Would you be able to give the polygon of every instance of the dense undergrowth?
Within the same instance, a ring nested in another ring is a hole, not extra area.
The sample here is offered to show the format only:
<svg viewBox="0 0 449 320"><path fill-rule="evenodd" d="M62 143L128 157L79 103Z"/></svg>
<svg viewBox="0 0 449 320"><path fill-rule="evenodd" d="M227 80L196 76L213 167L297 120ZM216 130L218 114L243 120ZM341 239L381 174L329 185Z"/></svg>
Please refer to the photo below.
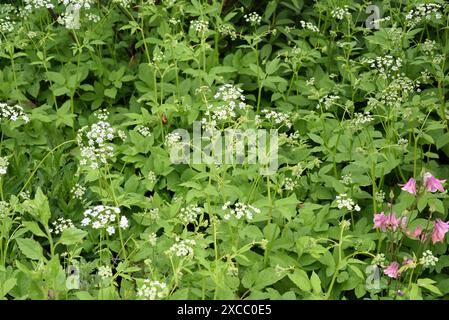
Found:
<svg viewBox="0 0 449 320"><path fill-rule="evenodd" d="M239 0L214 1L84 0L22 0L0 4L0 126L0 297L15 299L445 299L449 293L447 218L448 201L445 180L449 175L448 43L449 8L444 1L384 1L372 4L365 1ZM263 163L175 163L170 150L182 142L176 128L191 131L196 120L202 127L222 134L225 130L277 129L278 157L274 173L262 175Z"/></svg>

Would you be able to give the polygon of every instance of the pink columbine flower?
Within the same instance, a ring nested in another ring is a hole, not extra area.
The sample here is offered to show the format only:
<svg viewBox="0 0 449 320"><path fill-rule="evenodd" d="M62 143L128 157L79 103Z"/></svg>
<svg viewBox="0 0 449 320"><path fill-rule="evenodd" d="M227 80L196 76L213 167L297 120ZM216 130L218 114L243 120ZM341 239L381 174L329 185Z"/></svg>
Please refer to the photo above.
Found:
<svg viewBox="0 0 449 320"><path fill-rule="evenodd" d="M384 269L384 272L388 277L396 279L399 275L399 269L400 265L398 262L394 261L389 266Z"/></svg>
<svg viewBox="0 0 449 320"><path fill-rule="evenodd" d="M387 219L387 228L390 228L394 230L395 231L398 227L401 223L402 226L405 221L403 219L399 218L399 219L397 218L395 213L390 213L392 214L388 214Z"/></svg>
<svg viewBox="0 0 449 320"><path fill-rule="evenodd" d="M382 213L376 214L375 213L373 221L374 225L374 228L377 229L382 229L382 231L385 231L386 226L387 218L384 213L385 212L380 212Z"/></svg>
<svg viewBox="0 0 449 320"><path fill-rule="evenodd" d="M424 174L423 181L424 185L427 191L433 192L432 193L437 191L444 192L444 189L442 185L446 180L440 180L434 177L431 173L427 172Z"/></svg>
<svg viewBox="0 0 449 320"><path fill-rule="evenodd" d="M406 184L401 185L399 185L403 187L400 189L408 192L414 195L416 195L417 191L416 190L416 180L414 178L410 178Z"/></svg>
<svg viewBox="0 0 449 320"><path fill-rule="evenodd" d="M440 219L436 219L434 227L432 234L432 240L433 244L440 241L443 242L445 235L448 232L449 228L449 222L444 222Z"/></svg>
<svg viewBox="0 0 449 320"><path fill-rule="evenodd" d="M394 231L400 226L405 227L405 223L406 223L405 217L403 218L397 218L395 213L388 214L387 216L382 212L374 215L373 224L374 222L374 228L377 229L381 229L382 231L386 231L387 229L391 229Z"/></svg>
<svg viewBox="0 0 449 320"><path fill-rule="evenodd" d="M419 238L421 235L423 230L421 225L417 225L417 226L414 231L412 235L414 236L412 237Z"/></svg>

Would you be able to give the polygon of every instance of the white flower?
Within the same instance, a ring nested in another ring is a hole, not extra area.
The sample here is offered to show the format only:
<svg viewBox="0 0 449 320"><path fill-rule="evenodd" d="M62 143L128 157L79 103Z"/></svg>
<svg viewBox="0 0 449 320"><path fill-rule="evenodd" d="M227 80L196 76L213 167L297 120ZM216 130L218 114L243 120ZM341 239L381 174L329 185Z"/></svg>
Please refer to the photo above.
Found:
<svg viewBox="0 0 449 320"><path fill-rule="evenodd" d="M111 267L107 266L100 266L98 269L98 274L102 279L106 279L112 277L112 271Z"/></svg>
<svg viewBox="0 0 449 320"><path fill-rule="evenodd" d="M166 284L158 281L151 281L148 279L146 279L141 287L138 288L137 292L137 296L142 299L155 300L164 298L168 294L168 290Z"/></svg>
<svg viewBox="0 0 449 320"><path fill-rule="evenodd" d="M278 112L273 110L263 109L261 112L265 115L265 119L274 123L275 124L280 125L284 125L289 128L291 128L292 124L290 119L291 117L292 116L286 113Z"/></svg>
<svg viewBox="0 0 449 320"><path fill-rule="evenodd" d="M346 4L344 7L340 7L336 8L331 11L331 16L334 18L338 20L342 20L346 17L350 16L349 8Z"/></svg>
<svg viewBox="0 0 449 320"><path fill-rule="evenodd" d="M81 223L82 226L92 226L93 229L105 229L109 235L113 235L115 232L115 228L114 224L118 221L121 228L124 229L129 226L129 222L127 218L123 216L120 216L121 208L110 206L98 205L84 211L84 218Z"/></svg>
<svg viewBox="0 0 449 320"><path fill-rule="evenodd" d="M10 106L8 104L0 102L0 122L3 118L4 119L12 121L17 121L20 117L25 123L29 122L29 117L23 112L23 108L22 107L18 105Z"/></svg>
<svg viewBox="0 0 449 320"><path fill-rule="evenodd" d="M76 184L71 190L71 192L74 198L81 200L82 200L84 195L86 191L86 187L85 187L78 183L76 183Z"/></svg>
<svg viewBox="0 0 449 320"><path fill-rule="evenodd" d="M251 26L255 26L260 24L262 19L260 15L255 12L250 12L252 13L246 14L244 16L246 22L250 23Z"/></svg>
<svg viewBox="0 0 449 320"><path fill-rule="evenodd" d="M352 210L359 211L361 210L359 206L350 198L348 197L346 193L344 193L337 196L336 197L337 205L338 209L346 208L347 210L352 211Z"/></svg>
<svg viewBox="0 0 449 320"><path fill-rule="evenodd" d="M235 203L232 207L230 202L226 202L222 207L222 209L224 212L224 217L223 215L224 220L228 220L232 217L237 218L235 219L240 220L241 218L245 218L248 220L252 220L254 215L255 214L259 214L261 210L251 205L239 202Z"/></svg>
<svg viewBox="0 0 449 320"><path fill-rule="evenodd" d="M183 257L192 256L193 254L193 247L194 247L196 243L194 240L188 239L181 240L177 237L176 242L165 252L169 255L174 255L178 257Z"/></svg>
<svg viewBox="0 0 449 320"><path fill-rule="evenodd" d="M182 223L187 224L195 222L198 215L202 214L202 209L199 207L195 205L189 205L188 207L182 208L181 209L179 215L179 217L182 222Z"/></svg>
<svg viewBox="0 0 449 320"><path fill-rule="evenodd" d="M121 216L120 222L120 226L123 230L124 229L128 228L129 224L128 220L125 216Z"/></svg>
<svg viewBox="0 0 449 320"><path fill-rule="evenodd" d="M306 22L302 20L300 22L302 28L305 29L309 30L313 32L317 32L318 33L319 31L318 27L317 27L311 23L310 22Z"/></svg>
<svg viewBox="0 0 449 320"><path fill-rule="evenodd" d="M74 225L71 219L67 219L60 217L62 218L59 218L55 221L52 222L52 226L53 226L50 230L50 232L52 232L57 235L61 233L65 230L74 227Z"/></svg>
<svg viewBox="0 0 449 320"><path fill-rule="evenodd" d="M287 176L284 180L283 184L283 188L288 191L293 191L296 186L296 182L292 179L288 177Z"/></svg>
<svg viewBox="0 0 449 320"><path fill-rule="evenodd" d="M81 152L81 156L80 165L85 165L89 164L91 168L95 169L98 168L100 163L104 164L107 163L108 158L112 158L114 149L111 145L107 144L115 138L115 132L110 123L102 120L89 126L84 126L78 131L77 138L78 145L80 146ZM99 116L103 117L104 113Z"/></svg>
<svg viewBox="0 0 449 320"><path fill-rule="evenodd" d="M149 127L141 125L139 125L135 128L142 136L147 137L151 136L151 132Z"/></svg>
<svg viewBox="0 0 449 320"><path fill-rule="evenodd" d="M418 4L415 9L411 9L406 15L405 17L407 24L413 27L417 26L419 24L424 21L430 21L439 20L444 16L439 12L443 5L436 3L428 3L426 4Z"/></svg>
<svg viewBox="0 0 449 320"><path fill-rule="evenodd" d="M156 233L152 232L154 233L149 234L148 238L148 242L153 246L155 246L157 242L157 237Z"/></svg>
<svg viewBox="0 0 449 320"><path fill-rule="evenodd" d="M9 164L9 160L5 157L0 157L0 175L5 175L7 173L7 169Z"/></svg>
<svg viewBox="0 0 449 320"><path fill-rule="evenodd" d="M208 21L202 20L193 20L195 21L191 21L191 26L195 31L199 33L203 33L207 31L208 31L209 23Z"/></svg>
<svg viewBox="0 0 449 320"><path fill-rule="evenodd" d="M315 107L318 109L322 106L324 106L325 110L327 110L333 105L340 99L340 96L336 95L329 94L319 99L319 102L317 106Z"/></svg>
<svg viewBox="0 0 449 320"><path fill-rule="evenodd" d="M429 268L435 266L439 259L433 255L433 254L430 250L426 250L423 254L422 258L419 261L419 263L423 265L424 268Z"/></svg>

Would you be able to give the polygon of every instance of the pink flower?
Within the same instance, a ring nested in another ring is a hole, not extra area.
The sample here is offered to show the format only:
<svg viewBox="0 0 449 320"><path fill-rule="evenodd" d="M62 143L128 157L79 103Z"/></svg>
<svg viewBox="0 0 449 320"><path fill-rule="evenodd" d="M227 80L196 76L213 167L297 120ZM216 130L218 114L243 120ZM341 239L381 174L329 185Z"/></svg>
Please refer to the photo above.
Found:
<svg viewBox="0 0 449 320"><path fill-rule="evenodd" d="M384 272L388 277L396 279L399 275L399 269L400 265L398 262L394 261L389 266L384 269Z"/></svg>
<svg viewBox="0 0 449 320"><path fill-rule="evenodd" d="M434 227L432 234L432 240L433 244L440 241L443 242L445 235L448 232L449 228L449 224L448 222L444 222L440 219L436 219Z"/></svg>
<svg viewBox="0 0 449 320"><path fill-rule="evenodd" d="M423 230L421 225L418 225L415 229L413 233L413 237L417 238L421 236L422 232L422 230Z"/></svg>
<svg viewBox="0 0 449 320"><path fill-rule="evenodd" d="M390 228L394 230L394 232L397 228L403 221L401 222L402 219L400 217L398 220L395 213L390 213L392 214L388 214L387 219L387 228Z"/></svg>
<svg viewBox="0 0 449 320"><path fill-rule="evenodd" d="M406 184L401 185L399 185L403 187L400 189L408 192L414 195L416 195L416 180L414 178L410 178Z"/></svg>
<svg viewBox="0 0 449 320"><path fill-rule="evenodd" d="M405 227L406 220L404 216L404 218L397 218L395 213L388 214L387 216L382 212L374 215L373 224L374 222L374 228L377 229L382 229L380 230L385 231L388 229L395 231L398 227L400 225L403 227Z"/></svg>
<svg viewBox="0 0 449 320"><path fill-rule="evenodd" d="M423 181L424 185L426 188L426 190L432 192L432 193L437 191L444 192L444 189L442 185L446 180L440 180L434 177L431 173L427 172L424 174Z"/></svg>
<svg viewBox="0 0 449 320"><path fill-rule="evenodd" d="M385 212L380 212L382 213L376 214L375 213L373 221L374 225L374 228L377 229L382 229L382 231L385 231L386 227L387 218L384 213Z"/></svg>

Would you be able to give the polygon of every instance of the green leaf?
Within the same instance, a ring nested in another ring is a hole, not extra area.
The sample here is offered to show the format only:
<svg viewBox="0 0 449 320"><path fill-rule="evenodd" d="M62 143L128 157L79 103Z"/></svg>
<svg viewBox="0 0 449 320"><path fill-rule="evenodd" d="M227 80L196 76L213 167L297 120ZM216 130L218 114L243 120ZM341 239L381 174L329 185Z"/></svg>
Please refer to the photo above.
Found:
<svg viewBox="0 0 449 320"><path fill-rule="evenodd" d="M47 235L42 231L37 222L33 221L23 221L22 223L24 227L30 231L35 235L40 237L44 237L47 238Z"/></svg>
<svg viewBox="0 0 449 320"><path fill-rule="evenodd" d="M36 241L32 239L28 239L18 238L20 239L16 239L16 241L18 245L21 252L28 258L34 260L40 260L44 258L43 255L43 250L40 244Z"/></svg>
<svg viewBox="0 0 449 320"><path fill-rule="evenodd" d="M311 284L308 277L306 272L300 269L298 269L293 272L294 273L288 274L288 276L293 283L298 286L298 288L302 290L303 291L308 292L312 289Z"/></svg>
<svg viewBox="0 0 449 320"><path fill-rule="evenodd" d="M68 228L63 231L60 238L58 242L59 243L66 245L70 245L78 243L82 241L87 234L87 232L86 231L75 228Z"/></svg>
<svg viewBox="0 0 449 320"><path fill-rule="evenodd" d="M310 280L312 287L313 291L315 294L319 294L322 293L321 285L321 281L318 275L314 272L313 271Z"/></svg>
<svg viewBox="0 0 449 320"><path fill-rule="evenodd" d="M117 93L117 89L114 87L110 88L108 88L104 90L104 94L105 96L110 98L115 99Z"/></svg>
<svg viewBox="0 0 449 320"><path fill-rule="evenodd" d="M440 292L439 288L432 284L436 283L437 282L431 279L425 278L423 279L418 279L417 283L418 285L419 286L428 290L435 294L440 295L442 295L441 290Z"/></svg>

